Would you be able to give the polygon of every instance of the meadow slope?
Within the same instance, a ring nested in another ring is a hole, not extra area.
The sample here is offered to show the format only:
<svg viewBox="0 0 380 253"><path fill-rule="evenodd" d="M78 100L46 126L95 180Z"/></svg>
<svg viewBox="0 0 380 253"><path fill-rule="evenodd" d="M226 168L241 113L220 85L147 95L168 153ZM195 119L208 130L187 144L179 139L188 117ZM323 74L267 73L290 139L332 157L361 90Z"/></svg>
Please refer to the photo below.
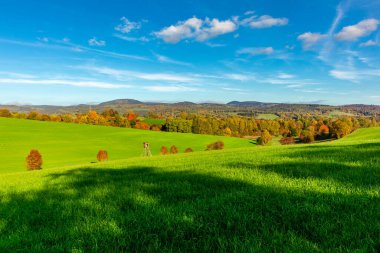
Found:
<svg viewBox="0 0 380 253"><path fill-rule="evenodd" d="M335 142L311 145L282 146L253 148L245 148L146 158L135 158L81 167L6 174L0 175L0 252L26 251L31 252L129 252L133 251L164 252L193 252L197 251L250 252L378 252L380 243L380 128L358 130L348 137Z"/></svg>
<svg viewBox="0 0 380 253"><path fill-rule="evenodd" d="M148 131L132 129L98 126L24 120L3 118L0 118L0 173L9 172L14 172L26 170L25 165L25 158L31 149L38 149L42 154L44 163L42 168L47 169L55 167L82 164L95 162L98 150L103 149L108 151L110 160L114 160L132 157L139 157L142 153L142 143L146 141L150 142L153 155L157 155L162 145L169 147L173 145L177 146L180 152L184 152L185 149L189 147L196 151L204 151L207 144L220 140L224 140L226 149L240 147L246 147L255 146L246 139L201 135Z"/></svg>

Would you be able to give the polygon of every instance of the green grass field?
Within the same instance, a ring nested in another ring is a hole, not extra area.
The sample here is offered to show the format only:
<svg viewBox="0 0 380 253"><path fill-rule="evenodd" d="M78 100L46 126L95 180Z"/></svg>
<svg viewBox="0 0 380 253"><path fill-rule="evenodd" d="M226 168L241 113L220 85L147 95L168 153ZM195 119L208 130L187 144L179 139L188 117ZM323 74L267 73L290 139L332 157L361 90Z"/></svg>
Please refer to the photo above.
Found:
<svg viewBox="0 0 380 253"><path fill-rule="evenodd" d="M216 252L379 252L380 243L380 128L359 129L348 137L333 142L309 145L303 145L244 148L145 158L132 158L98 164L18 173L0 174L0 252ZM64 125L78 130L85 126ZM88 132L92 128L97 130L102 128L88 126ZM15 142L24 142L15 136Z"/></svg>
<svg viewBox="0 0 380 253"><path fill-rule="evenodd" d="M231 138L219 136L213 136L159 132L109 127L60 123L13 119L4 118L0 118L0 173L9 172L14 172L26 170L25 165L25 158L31 149L38 149L42 154L44 163L43 168L48 169L59 166L67 166L95 162L98 150L103 149L107 150L111 161L112 160L141 156L143 149L142 143L146 141L150 142L153 155L158 155L162 145L168 146L176 145L181 153L190 146L194 151L201 151L205 150L207 144L220 140L224 140L226 149L240 147L247 147L254 146L249 140L237 138Z"/></svg>
<svg viewBox="0 0 380 253"><path fill-rule="evenodd" d="M276 119L279 118L277 115L274 114L260 114L255 117L257 119L274 120Z"/></svg>

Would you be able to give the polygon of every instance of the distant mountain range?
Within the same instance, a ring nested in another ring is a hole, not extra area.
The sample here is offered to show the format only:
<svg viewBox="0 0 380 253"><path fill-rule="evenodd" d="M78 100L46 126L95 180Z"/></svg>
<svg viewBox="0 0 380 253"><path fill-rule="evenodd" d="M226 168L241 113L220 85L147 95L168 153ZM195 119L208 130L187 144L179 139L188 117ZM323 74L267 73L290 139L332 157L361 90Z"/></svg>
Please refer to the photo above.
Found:
<svg viewBox="0 0 380 253"><path fill-rule="evenodd" d="M348 112L347 111L359 112L358 115L380 115L380 105L374 105L354 104L350 105L334 106L310 103L311 104L274 103L270 103L254 101L232 101L225 104L217 103L197 103L186 101L173 103L163 102L144 102L133 99L117 99L96 104L83 104L68 106L36 105L0 105L0 108L6 108L12 111L23 112L37 111L41 113L52 114L77 113L84 113L91 109L92 110L102 111L108 108L111 108L123 112L131 110L139 112L156 111L162 112L185 111L194 111L202 109L218 111L233 112L250 111L270 113L285 112L296 112L331 111L335 110Z"/></svg>

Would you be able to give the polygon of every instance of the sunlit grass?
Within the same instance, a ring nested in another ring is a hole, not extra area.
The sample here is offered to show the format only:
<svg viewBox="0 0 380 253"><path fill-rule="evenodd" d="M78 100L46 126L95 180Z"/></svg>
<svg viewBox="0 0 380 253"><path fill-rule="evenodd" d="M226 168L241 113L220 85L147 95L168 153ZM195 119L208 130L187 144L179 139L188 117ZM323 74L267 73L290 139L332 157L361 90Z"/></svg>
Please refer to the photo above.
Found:
<svg viewBox="0 0 380 253"><path fill-rule="evenodd" d="M0 251L77 251L82 252L97 251L102 252L161 251L286 252L377 252L380 242L380 128L360 130L348 137L335 142L313 145L283 146L252 148L245 148L146 158L133 158L89 166L85 165L74 168L56 169L0 175Z"/></svg>
<svg viewBox="0 0 380 253"><path fill-rule="evenodd" d="M143 150L143 142L150 142L153 155L158 155L162 145L169 147L176 144L181 154L188 146L195 151L203 151L209 143L221 140L225 141L225 148L248 147L254 146L248 139L230 138L222 136L214 136L160 132L121 128L61 123L0 118L0 173L22 171L26 170L25 163L25 158L31 149L38 149L42 155L44 163L43 168L48 169L60 166L64 166L96 162L96 156L99 150L107 150L109 155L110 160L122 159L132 157L141 157Z"/></svg>

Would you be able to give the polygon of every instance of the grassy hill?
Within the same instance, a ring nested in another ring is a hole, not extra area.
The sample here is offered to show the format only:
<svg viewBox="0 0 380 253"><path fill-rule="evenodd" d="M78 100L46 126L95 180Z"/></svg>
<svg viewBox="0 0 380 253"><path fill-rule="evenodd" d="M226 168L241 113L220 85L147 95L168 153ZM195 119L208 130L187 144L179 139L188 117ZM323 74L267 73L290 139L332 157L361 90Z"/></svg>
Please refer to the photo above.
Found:
<svg viewBox="0 0 380 253"><path fill-rule="evenodd" d="M42 153L44 162L43 168L48 169L59 166L67 166L95 162L98 150L103 149L107 150L111 160L142 156L142 143L146 141L150 142L153 155L157 155L162 145L169 147L172 145L176 145L181 153L190 146L194 151L204 151L207 144L220 140L224 140L226 149L240 147L247 147L254 146L246 139L213 136L159 132L147 131L131 129L97 126L23 120L16 119L0 118L0 173L21 171L25 170L25 158L31 149L37 149Z"/></svg>
<svg viewBox="0 0 380 253"><path fill-rule="evenodd" d="M124 252L139 251L158 252L177 251L190 252L195 251L254 252L378 252L380 244L380 128L359 130L346 138L334 142L311 145L283 146L245 148L146 158L133 158L89 166L16 173L0 175L0 252L26 251L31 252Z"/></svg>

